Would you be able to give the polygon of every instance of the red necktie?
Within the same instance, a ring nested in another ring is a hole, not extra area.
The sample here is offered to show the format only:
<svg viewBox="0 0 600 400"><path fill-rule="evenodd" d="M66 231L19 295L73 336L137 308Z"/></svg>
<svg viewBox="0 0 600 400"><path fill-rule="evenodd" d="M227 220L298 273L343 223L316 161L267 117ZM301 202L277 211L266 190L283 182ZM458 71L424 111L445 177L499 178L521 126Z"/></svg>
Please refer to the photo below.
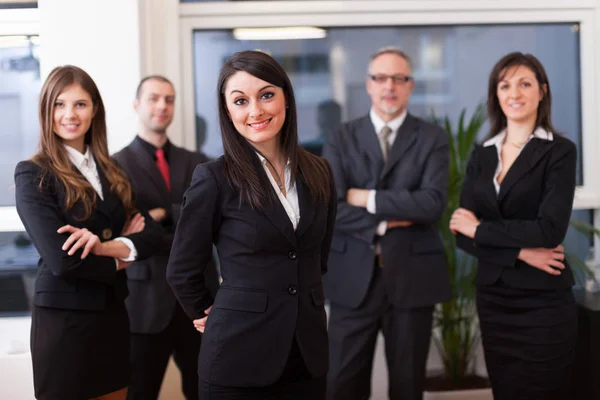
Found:
<svg viewBox="0 0 600 400"><path fill-rule="evenodd" d="M169 165L165 157L163 148L156 149L156 165L162 175L169 192L171 191L170 180L169 169Z"/></svg>

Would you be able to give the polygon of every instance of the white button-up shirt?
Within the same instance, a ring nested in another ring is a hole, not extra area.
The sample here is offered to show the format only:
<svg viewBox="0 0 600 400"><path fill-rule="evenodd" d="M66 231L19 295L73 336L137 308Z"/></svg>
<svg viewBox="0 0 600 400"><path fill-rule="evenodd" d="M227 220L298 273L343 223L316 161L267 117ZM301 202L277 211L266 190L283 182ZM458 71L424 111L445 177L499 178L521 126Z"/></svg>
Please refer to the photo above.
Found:
<svg viewBox="0 0 600 400"><path fill-rule="evenodd" d="M291 173L289 159L284 169L284 186L287 194L284 196L279 187L275 179L272 175L268 168L266 158L260 154L256 153L259 158L264 169L273 187L293 226L295 231L300 220L300 213L298 195L295 182L291 182Z"/></svg>

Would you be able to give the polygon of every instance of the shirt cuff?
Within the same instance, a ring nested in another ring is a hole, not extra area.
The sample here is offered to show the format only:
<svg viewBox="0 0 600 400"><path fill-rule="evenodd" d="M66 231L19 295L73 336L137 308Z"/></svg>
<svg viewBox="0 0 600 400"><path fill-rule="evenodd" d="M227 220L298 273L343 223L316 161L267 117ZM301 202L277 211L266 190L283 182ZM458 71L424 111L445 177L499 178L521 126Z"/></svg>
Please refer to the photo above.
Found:
<svg viewBox="0 0 600 400"><path fill-rule="evenodd" d="M374 214L376 213L376 201L375 203L376 190L370 190L368 194L367 204L366 208L369 213Z"/></svg>
<svg viewBox="0 0 600 400"><path fill-rule="evenodd" d="M123 237L119 237L114 239L115 241L119 241L123 243L130 249L130 253L128 257L124 258L119 259L125 262L130 262L134 261L137 257L137 251L133 243L130 239Z"/></svg>
<svg viewBox="0 0 600 400"><path fill-rule="evenodd" d="M387 221L381 221L378 225L376 230L376 234L379 236L384 236L387 230Z"/></svg>

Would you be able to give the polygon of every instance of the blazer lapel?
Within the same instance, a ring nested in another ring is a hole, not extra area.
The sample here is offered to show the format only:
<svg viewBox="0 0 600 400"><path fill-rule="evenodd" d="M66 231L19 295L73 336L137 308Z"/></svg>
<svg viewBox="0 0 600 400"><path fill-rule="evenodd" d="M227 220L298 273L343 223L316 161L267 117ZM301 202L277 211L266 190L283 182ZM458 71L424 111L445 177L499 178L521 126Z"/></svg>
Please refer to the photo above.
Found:
<svg viewBox="0 0 600 400"><path fill-rule="evenodd" d="M533 138L525 146L508 171L500 186L500 192L498 196L498 202L502 201L503 199L514 185L529 171L536 166L541 159L553 146L555 142L542 139Z"/></svg>
<svg viewBox="0 0 600 400"><path fill-rule="evenodd" d="M116 207L120 204L119 198L111 192L109 183L102 169L97 166L97 169L101 184L104 201L98 195L97 199L96 206L97 211L102 213L109 217L112 217L113 212Z"/></svg>
<svg viewBox="0 0 600 400"><path fill-rule="evenodd" d="M483 191L486 195L486 199L497 209L498 196L494 184L494 177L498 164L498 156L496 146L488 146L482 148L482 155L479 159L481 167L481 181L477 183L484 185Z"/></svg>
<svg viewBox="0 0 600 400"><path fill-rule="evenodd" d="M308 227L312 224L315 214L315 210L314 206L312 202L311 194L309 188L305 184L301 177L296 178L296 185L298 196L299 205L300 213L300 220L296 230L296 237L301 237Z"/></svg>
<svg viewBox="0 0 600 400"><path fill-rule="evenodd" d="M397 133L396 137L388 155L388 158L381 174L380 179L383 179L401 159L406 152L412 147L416 140L419 127L418 121L409 114L407 114L406 119L400 127Z"/></svg>
<svg viewBox="0 0 600 400"><path fill-rule="evenodd" d="M377 171L381 171L383 167L383 156L379 142L379 139L369 116L367 116L362 118L356 130L357 137L356 139L360 146L371 160L372 160L373 164L377 166Z"/></svg>
<svg viewBox="0 0 600 400"><path fill-rule="evenodd" d="M277 197L271 202L267 203L264 208L263 213L268 220L281 232L292 245L296 245L296 239L295 234L292 223L289 218L283 206Z"/></svg>
<svg viewBox="0 0 600 400"><path fill-rule="evenodd" d="M156 188L156 192L159 193L164 204L171 204L171 200L168 189L164 180L157 167L154 159L141 145L138 140L134 140L130 146L135 154L140 165L150 178ZM174 172L169 172L172 177ZM172 162L171 157L168 161Z"/></svg>

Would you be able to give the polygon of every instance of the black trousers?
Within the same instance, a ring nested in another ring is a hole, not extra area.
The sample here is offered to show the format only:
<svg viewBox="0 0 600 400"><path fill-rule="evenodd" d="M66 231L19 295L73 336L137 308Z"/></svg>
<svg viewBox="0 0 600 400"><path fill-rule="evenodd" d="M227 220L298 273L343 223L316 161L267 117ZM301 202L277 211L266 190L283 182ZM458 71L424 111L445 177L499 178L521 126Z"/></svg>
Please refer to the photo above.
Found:
<svg viewBox="0 0 600 400"><path fill-rule="evenodd" d="M356 309L350 309L334 303L331 304L329 324L330 364L327 384L328 400L368 400L371 394L371 380L373 360L378 332L382 330L385 340L385 352L388 369L389 393L389 400L422 400L427 357L430 344L433 306L410 309L398 309L389 303L385 290L381 269L377 268L364 303Z"/></svg>
<svg viewBox="0 0 600 400"><path fill-rule="evenodd" d="M129 400L157 400L170 355L172 355L181 375L182 392L187 400L198 400L198 377L197 372L198 358L201 340L201 334L193 327L192 323L177 302L171 322L164 331L156 334L131 334L131 348L132 376L127 398Z"/></svg>
<svg viewBox="0 0 600 400"><path fill-rule="evenodd" d="M517 289L508 287L501 283L490 286L479 286L477 292L477 303L485 358L495 400L571 400L568 390L571 366L573 361L577 334L577 310L571 290L559 291L548 291Z"/></svg>
<svg viewBox="0 0 600 400"><path fill-rule="evenodd" d="M200 399L205 400L325 400L326 382L326 377L320 377L316 378L312 377L307 369L302 357L295 339L294 339L287 363L280 379L273 384L265 387L231 387L216 385L203 381L200 384Z"/></svg>

